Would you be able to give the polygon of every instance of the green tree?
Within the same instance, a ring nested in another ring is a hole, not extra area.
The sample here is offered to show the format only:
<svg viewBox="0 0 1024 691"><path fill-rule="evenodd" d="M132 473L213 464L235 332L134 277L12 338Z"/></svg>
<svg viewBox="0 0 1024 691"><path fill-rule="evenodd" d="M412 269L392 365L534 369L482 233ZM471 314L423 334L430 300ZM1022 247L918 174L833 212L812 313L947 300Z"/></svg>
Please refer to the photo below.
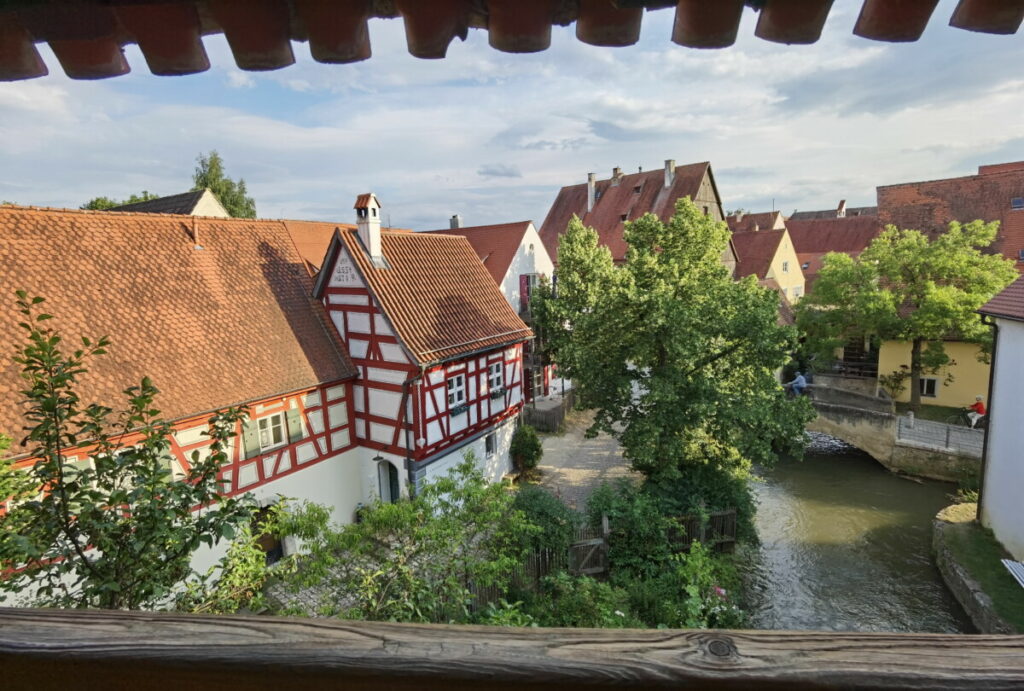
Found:
<svg viewBox="0 0 1024 691"><path fill-rule="evenodd" d="M107 210L119 206L158 199L160 195L144 190L138 194L132 194L128 199L120 201L103 196L93 198L79 208L89 210Z"/></svg>
<svg viewBox="0 0 1024 691"><path fill-rule="evenodd" d="M850 339L873 335L884 339L911 343L910 386L913 408L920 406L920 375L935 372L949 362L942 340L949 338L981 344L983 358L990 345L990 329L982 324L975 311L1018 276L1012 260L982 252L995 240L999 222L985 223L979 220L964 224L951 222L947 231L933 240L917 230L901 230L891 225L856 258L837 253L827 254L812 291L797 306L798 327L807 335L809 349L826 358Z"/></svg>
<svg viewBox="0 0 1024 691"><path fill-rule="evenodd" d="M104 354L109 340L82 338L81 345L69 354L61 351L63 340L47 323L51 316L39 311L43 299L18 291L18 303L28 341L15 358L26 381L27 433L22 443L35 463L23 473L5 464L0 481L5 493L22 493L21 501L8 502L8 511L0 517L0 574L0 594L18 593L40 606L134 609L162 606L193 574L191 556L201 546L232 538L251 519L252 507L245 501L221 496L217 473L227 459L226 446L244 412L235 408L210 418L211 453L205 458L194 452L189 472L176 479L172 474L169 447L170 424L160 419L154 401L158 391L148 379L126 390L127 410L115 416L110 408L95 404L84 405L77 392L79 377L86 372L87 360ZM129 432L139 440L127 446L121 440ZM90 448L90 457L82 458L83 448ZM32 494L23 494L26 481Z"/></svg>
<svg viewBox="0 0 1024 691"><path fill-rule="evenodd" d="M617 438L634 468L659 481L679 476L689 466L709 464L725 474L749 468L750 463L772 463L778 451L795 450L803 442L802 426L813 415L806 400L787 401L773 373L786 362L796 343L796 330L778 325L778 296L774 291L759 287L753 277L734 282L720 259L729 244L728 228L704 214L687 198L678 202L675 216L666 224L650 214L626 225L625 239L629 247L624 265L614 266L609 250L599 244L597 233L574 218L560 241L557 298L542 297L538 317L548 350L563 376L574 379L579 406L595 409L595 421L588 433L603 431Z"/></svg>
<svg viewBox="0 0 1024 691"><path fill-rule="evenodd" d="M215 149L208 154L200 154L197 158L197 163L193 177L193 190L209 189L232 217L247 218L255 218L257 214L254 199L248 196L245 180L240 178L237 182L226 176L223 160Z"/></svg>
<svg viewBox="0 0 1024 691"><path fill-rule="evenodd" d="M323 595L322 612L349 618L411 622L470 622L471 585L507 587L512 570L522 563L528 537L538 531L513 504L515 495L502 485L488 483L469 453L463 462L443 477L423 484L413 498L391 503L378 502L361 513L361 522L331 528L326 508L307 504L284 523L284 531L303 540L305 551L299 571L284 579L287 588L316 590Z"/></svg>
<svg viewBox="0 0 1024 691"><path fill-rule="evenodd" d="M543 455L543 448L542 443L536 431L532 426L524 424L517 428L513 434L510 444L510 455L518 469L522 471L534 470Z"/></svg>

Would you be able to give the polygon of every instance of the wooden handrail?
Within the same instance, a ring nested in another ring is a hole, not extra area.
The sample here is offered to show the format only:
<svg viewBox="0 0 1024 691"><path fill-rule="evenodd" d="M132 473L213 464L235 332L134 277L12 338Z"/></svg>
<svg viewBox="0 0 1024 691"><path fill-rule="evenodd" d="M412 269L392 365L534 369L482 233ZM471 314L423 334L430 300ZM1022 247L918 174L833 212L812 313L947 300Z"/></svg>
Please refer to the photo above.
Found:
<svg viewBox="0 0 1024 691"><path fill-rule="evenodd" d="M454 689L589 689L623 687L819 689L823 688L1018 689L1024 686L1024 636L689 630L546 629L394 624L315 619L68 610L0 609L0 675L4 688L66 689L230 688L263 689Z"/></svg>

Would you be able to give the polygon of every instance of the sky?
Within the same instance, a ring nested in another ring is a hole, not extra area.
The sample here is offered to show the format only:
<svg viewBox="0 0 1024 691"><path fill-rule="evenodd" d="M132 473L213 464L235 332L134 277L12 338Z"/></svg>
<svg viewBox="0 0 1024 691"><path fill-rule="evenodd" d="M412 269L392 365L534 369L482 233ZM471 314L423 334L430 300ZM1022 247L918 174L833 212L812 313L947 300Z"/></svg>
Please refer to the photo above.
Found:
<svg viewBox="0 0 1024 691"><path fill-rule="evenodd" d="M594 48L576 40L573 26L554 28L549 50L522 56L491 50L484 31L471 29L467 41L454 40L444 60L421 60L408 55L401 20L371 19L372 59L351 65L323 65L311 60L307 44L295 43L296 65L260 74L238 70L222 35L203 39L213 67L200 75L170 78L151 76L137 47L126 47L131 75L93 82L68 80L45 44L38 46L52 74L44 78L0 85L0 201L74 208L99 195L122 199L142 190L165 195L188 190L197 154L218 149L231 177L245 179L261 217L354 222L352 203L359 192L375 191L389 225L420 230L447 227L449 216L460 213L466 226L532 219L539 228L560 187L585 182L588 171L606 179L615 165L627 172L663 167L666 158L685 163L710 160L725 208L806 210L874 204L877 185L973 174L978 165L1024 159L1024 40L1019 36L990 36L947 26L957 0L941 0L921 41L908 44L877 43L851 35L861 0L836 0L820 41L810 46L784 46L755 38L756 12L746 9L736 46L708 52L671 44L672 10L646 12L639 44L626 48Z"/></svg>

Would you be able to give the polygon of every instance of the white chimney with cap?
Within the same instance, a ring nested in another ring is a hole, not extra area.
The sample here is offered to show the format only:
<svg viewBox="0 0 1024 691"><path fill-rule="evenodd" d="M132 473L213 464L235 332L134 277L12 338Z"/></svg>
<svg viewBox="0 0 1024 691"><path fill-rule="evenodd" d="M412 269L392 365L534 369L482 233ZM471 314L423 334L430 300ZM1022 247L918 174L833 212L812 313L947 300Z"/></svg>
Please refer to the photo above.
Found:
<svg viewBox="0 0 1024 691"><path fill-rule="evenodd" d="M837 218L846 218L846 210L847 206L845 198L844 200L840 200L839 204L837 208L836 215Z"/></svg>
<svg viewBox="0 0 1024 691"><path fill-rule="evenodd" d="M665 159L664 182L664 187L667 188L671 187L674 182L676 165L674 159Z"/></svg>
<svg viewBox="0 0 1024 691"><path fill-rule="evenodd" d="M357 227L358 237L369 255L375 266L381 267L385 266L382 249L380 203L373 192L359 195L354 206L357 217Z"/></svg>
<svg viewBox="0 0 1024 691"><path fill-rule="evenodd" d="M594 207L596 199L596 177L594 173L588 173L587 188L587 211L588 213L592 211Z"/></svg>
<svg viewBox="0 0 1024 691"><path fill-rule="evenodd" d="M450 217L450 229L457 229L462 227L462 218L460 214L456 214Z"/></svg>

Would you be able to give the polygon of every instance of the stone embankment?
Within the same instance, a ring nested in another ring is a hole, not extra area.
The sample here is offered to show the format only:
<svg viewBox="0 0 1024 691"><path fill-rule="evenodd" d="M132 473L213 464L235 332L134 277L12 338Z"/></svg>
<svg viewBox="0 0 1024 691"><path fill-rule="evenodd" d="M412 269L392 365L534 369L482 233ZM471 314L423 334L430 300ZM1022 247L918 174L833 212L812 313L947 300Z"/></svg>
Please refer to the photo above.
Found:
<svg viewBox="0 0 1024 691"><path fill-rule="evenodd" d="M948 531L958 529L958 524L973 521L978 505L973 504L958 504L947 507L938 513L933 522L933 549L935 560L939 570L949 589L963 608L979 632L989 634L1017 634L1015 628L996 613L992 600L981 588L978 583L957 560L949 548L947 539Z"/></svg>

